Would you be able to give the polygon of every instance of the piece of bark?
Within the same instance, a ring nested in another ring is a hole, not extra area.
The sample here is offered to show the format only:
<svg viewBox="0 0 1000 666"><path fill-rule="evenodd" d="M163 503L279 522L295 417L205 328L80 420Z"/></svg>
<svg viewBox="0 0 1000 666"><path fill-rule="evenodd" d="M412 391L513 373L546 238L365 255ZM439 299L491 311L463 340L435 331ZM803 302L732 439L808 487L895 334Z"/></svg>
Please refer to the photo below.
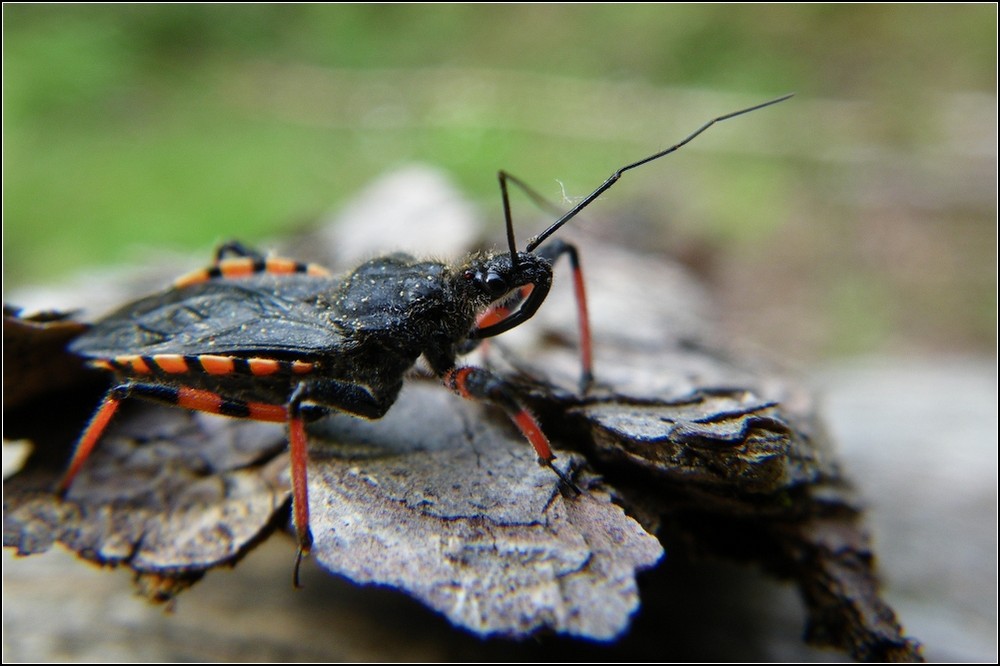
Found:
<svg viewBox="0 0 1000 666"><path fill-rule="evenodd" d="M534 454L504 416L463 401L427 382L411 382L387 417L375 423L340 417L322 423L322 438L340 443L325 456L315 453L310 467L315 557L322 566L356 581L377 583L406 590L459 625L481 635L526 636L542 629L605 641L622 634L639 603L635 573L653 566L663 554L660 544L622 511L594 479L579 481L588 489L584 495L563 497L552 473L534 463ZM343 443L356 443L365 456L359 460L343 453ZM584 463L578 455L568 454L556 464L578 468Z"/></svg>
<svg viewBox="0 0 1000 666"><path fill-rule="evenodd" d="M216 565L233 562L272 527L288 496L285 461L272 458L286 448L281 427L240 421L224 422L200 414L133 406L113 425L62 501L53 492L62 467L31 468L6 482L4 492L5 510L4 543L22 554L42 553L58 541L87 559L103 565L127 565L140 575L164 578L153 596L165 600L172 597L167 579L175 579L180 590Z"/></svg>
<svg viewBox="0 0 1000 666"><path fill-rule="evenodd" d="M798 580L811 616L809 638L844 648L860 659L918 659L918 645L906 639L876 590L870 553L854 500L834 461L808 396L767 368L725 349L706 323L707 300L700 288L672 266L584 241L581 247L591 293L599 386L585 401L572 391L577 372L572 298L553 293L534 321L502 337L484 357L517 379L559 450L574 448L582 456L560 453L591 489L584 499L558 496L551 472L533 466L528 448L492 410L459 402L443 390L413 385L387 419L365 434L349 419L334 419L313 432L310 469L317 562L355 579L399 586L461 625L484 634L525 635L544 629L604 639L621 632L637 602L633 575L659 558L659 546L637 528L640 523L666 542L761 564L766 570ZM143 583L159 597L168 597L210 566L235 561L279 520L287 520L283 434L245 461L209 460L191 451L172 451L170 439L191 426L191 416L149 452L136 445L159 419L183 412L153 408L122 416L120 445L103 441L100 448L147 458L145 470L133 478L132 461L107 463L110 479L155 486L132 494L94 489L94 507L80 514L85 524L72 527L75 514L38 507L44 486L30 469L5 491L5 543L36 550L57 539L76 545L92 559L140 564ZM411 452L392 449L418 425L429 427L432 436ZM369 230L374 237L398 237L404 232L387 220ZM213 530L227 532L225 543L196 547ZM248 492L232 479L241 472L257 479ZM231 499L237 506L270 504L271 510L226 510ZM197 423L219 421L219 433L238 426L202 415ZM608 482L602 486L582 466L584 460ZM77 501L86 508L92 499L74 486ZM639 523L607 501L607 490ZM152 535L155 548L143 552L147 532ZM89 474L103 473L95 454ZM138 431L129 439L129 418L135 418ZM122 546L130 537L139 559ZM175 460L183 460L180 477L173 474ZM170 530L145 529L147 520Z"/></svg>
<svg viewBox="0 0 1000 666"><path fill-rule="evenodd" d="M23 314L16 309L5 305L3 324L3 397L5 410L24 404L41 395L83 383L85 370L82 361L64 352L66 344L88 328L86 324L76 320L67 313L47 312Z"/></svg>

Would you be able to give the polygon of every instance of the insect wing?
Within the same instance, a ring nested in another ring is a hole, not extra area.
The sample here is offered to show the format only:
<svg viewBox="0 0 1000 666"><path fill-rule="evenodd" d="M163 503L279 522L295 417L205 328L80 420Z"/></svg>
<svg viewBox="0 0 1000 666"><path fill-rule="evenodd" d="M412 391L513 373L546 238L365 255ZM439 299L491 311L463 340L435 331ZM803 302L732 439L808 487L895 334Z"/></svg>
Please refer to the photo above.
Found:
<svg viewBox="0 0 1000 666"><path fill-rule="evenodd" d="M281 276L261 275L238 280L215 280L167 291L133 302L99 322L69 347L74 353L93 358L108 358L125 354L202 354L283 353L306 356L335 349L344 342L345 337L329 315L324 295L336 290L339 281L306 276Z"/></svg>

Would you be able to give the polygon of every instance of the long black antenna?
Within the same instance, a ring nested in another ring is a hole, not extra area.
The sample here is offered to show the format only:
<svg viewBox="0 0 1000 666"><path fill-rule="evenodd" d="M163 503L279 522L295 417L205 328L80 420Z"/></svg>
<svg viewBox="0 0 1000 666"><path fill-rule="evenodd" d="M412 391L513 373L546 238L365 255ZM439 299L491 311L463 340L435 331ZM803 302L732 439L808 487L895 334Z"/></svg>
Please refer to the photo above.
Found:
<svg viewBox="0 0 1000 666"><path fill-rule="evenodd" d="M525 251L531 252L568 221L574 217L618 181L624 172L665 156L679 149L716 123L728 119L785 101L795 94L792 93L757 105L717 117L706 123L682 141L668 148L636 162L627 165L614 172L603 184L570 210L564 214L544 231L528 241Z"/></svg>
<svg viewBox="0 0 1000 666"><path fill-rule="evenodd" d="M507 179L511 177L502 170L497 173L502 195L502 200L505 218L507 240L510 253L511 268L516 269L518 264L516 244L514 234L512 218L507 185Z"/></svg>

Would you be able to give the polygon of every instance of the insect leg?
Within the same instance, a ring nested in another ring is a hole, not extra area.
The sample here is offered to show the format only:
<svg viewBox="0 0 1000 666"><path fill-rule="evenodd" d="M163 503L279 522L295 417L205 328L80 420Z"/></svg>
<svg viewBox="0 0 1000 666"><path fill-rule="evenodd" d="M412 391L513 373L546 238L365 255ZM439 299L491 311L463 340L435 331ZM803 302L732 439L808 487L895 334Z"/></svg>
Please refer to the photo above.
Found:
<svg viewBox="0 0 1000 666"><path fill-rule="evenodd" d="M592 344L586 294L582 271L577 250L574 246L559 239L554 239L545 247L539 250L537 254L544 257L554 264L561 255L566 254L569 258L573 277L574 291L577 304L578 323L580 334L581 369L580 389L582 394L586 394L593 382L593 363Z"/></svg>
<svg viewBox="0 0 1000 666"><path fill-rule="evenodd" d="M293 515L298 543L293 583L298 588L298 572L302 557L309 553L313 540L309 525L309 514L307 472L308 455L302 401L307 395L307 384L301 381L293 391L286 405L280 405L229 399L213 392L185 387L176 388L150 384L132 384L131 391L134 396L172 404L189 409L260 421L277 422L287 422L289 431L290 469L293 502ZM315 410L310 410L310 416L315 415Z"/></svg>
<svg viewBox="0 0 1000 666"><path fill-rule="evenodd" d="M231 399L210 391L151 383L125 382L110 389L81 436L67 470L56 489L59 494L65 495L78 472L97 444L123 400L132 397L193 410L261 421L284 422L288 419L286 407L280 405Z"/></svg>
<svg viewBox="0 0 1000 666"><path fill-rule="evenodd" d="M56 486L56 492L60 497L65 496L72 482L84 463L91 453L118 409L122 400L129 396L130 384L123 384L110 389L80 437L66 471Z"/></svg>
<svg viewBox="0 0 1000 666"><path fill-rule="evenodd" d="M234 240L221 244L216 248L215 257L215 264L219 263L224 259L226 255L231 255L237 257L248 257L263 260L266 256L258 251L247 246L240 241Z"/></svg>
<svg viewBox="0 0 1000 666"><path fill-rule="evenodd" d="M299 571L302 558L310 553L313 538L309 524L308 476L307 469L308 458L307 441L301 403L306 394L306 383L299 383L290 396L287 409L288 417L291 481L293 497L293 516L298 543L296 558L293 574L293 586L299 588Z"/></svg>
<svg viewBox="0 0 1000 666"><path fill-rule="evenodd" d="M363 386L330 379L314 379L309 382L300 382L291 393L287 405L287 418L289 433L290 469L293 500L293 516L298 544L293 576L293 586L299 587L299 572L302 559L309 554L313 541L310 523L308 488L308 453L305 421L311 421L335 410L373 419L383 416L391 404L391 400L379 400ZM304 402L308 400L322 403Z"/></svg>
<svg viewBox="0 0 1000 666"><path fill-rule="evenodd" d="M304 422L327 410L322 407L302 406L302 401L306 395L307 386L304 382L297 385L290 397L287 406L230 399L214 392L182 386L178 387L149 383L126 382L111 388L81 436L66 472L55 489L59 495L65 495L82 466L97 444L123 400L133 397L198 411L268 422L284 422L288 424L294 520L299 544L294 574L294 582L297 587L300 558L309 553L312 543L312 536L309 526L307 471L308 452Z"/></svg>
<svg viewBox="0 0 1000 666"><path fill-rule="evenodd" d="M237 241L232 241L222 245L216 250L215 261L211 266L188 273L175 280L173 286L179 288L219 278L240 278L263 272L275 274L287 274L300 273L312 276L326 277L330 275L328 270L316 264L299 262L286 258L265 256L257 251L249 248Z"/></svg>
<svg viewBox="0 0 1000 666"><path fill-rule="evenodd" d="M579 487L567 476L552 464L555 458L548 440L535 419L516 397L513 389L505 380L482 368L467 366L450 369L442 375L443 382L454 392L466 399L488 401L498 405L504 409L536 451L538 463L551 469L565 486L577 494L583 493Z"/></svg>

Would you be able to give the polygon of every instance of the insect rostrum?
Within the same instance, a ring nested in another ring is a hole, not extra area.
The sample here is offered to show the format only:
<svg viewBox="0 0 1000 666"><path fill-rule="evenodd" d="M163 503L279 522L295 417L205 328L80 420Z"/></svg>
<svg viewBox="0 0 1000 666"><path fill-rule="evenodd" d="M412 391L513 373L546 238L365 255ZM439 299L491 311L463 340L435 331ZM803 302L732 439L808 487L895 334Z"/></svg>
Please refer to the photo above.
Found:
<svg viewBox="0 0 1000 666"><path fill-rule="evenodd" d="M317 265L264 256L235 242L219 248L212 266L179 278L170 289L128 304L99 322L70 345L69 350L117 378L81 437L58 490L64 495L123 400L132 397L233 417L288 423L294 518L299 547L297 563L311 547L307 483L307 441L304 423L335 411L378 420L397 399L405 374L421 355L448 387L463 397L490 402L505 410L534 448L539 462L553 470L565 486L579 493L572 480L552 464L555 456L545 435L506 380L484 368L458 365L457 358L479 340L498 335L530 319L547 296L553 276L552 265L565 253L573 269L580 321L583 392L592 378L589 329L579 260L575 247L556 238L537 250L548 237L615 183L623 172L673 152L718 121L782 101L788 96L716 118L676 145L616 171L606 182L527 244L525 252L516 249L506 182L524 185L501 171L499 175L506 221L508 251L475 254L453 265L395 254L373 259L336 278Z"/></svg>

